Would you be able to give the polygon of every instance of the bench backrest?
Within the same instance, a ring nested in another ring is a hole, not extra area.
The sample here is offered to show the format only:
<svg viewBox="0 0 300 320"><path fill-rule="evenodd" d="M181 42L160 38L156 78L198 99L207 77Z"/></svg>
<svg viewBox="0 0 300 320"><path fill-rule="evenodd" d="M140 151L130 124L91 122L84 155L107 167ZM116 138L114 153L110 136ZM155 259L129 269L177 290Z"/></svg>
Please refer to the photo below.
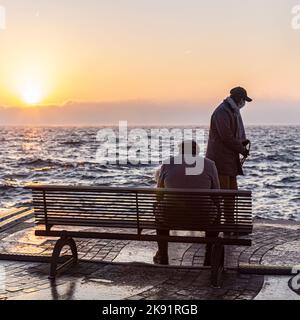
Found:
<svg viewBox="0 0 300 320"><path fill-rule="evenodd" d="M252 204L250 191L241 191L186 189L161 189L139 188L104 187L62 186L52 186L34 185L27 188L32 189L34 210L36 223L45 225L46 229L56 226L98 227L121 228L135 228L139 234L142 229L153 229L162 228L176 230L205 231L219 231L252 232Z"/></svg>

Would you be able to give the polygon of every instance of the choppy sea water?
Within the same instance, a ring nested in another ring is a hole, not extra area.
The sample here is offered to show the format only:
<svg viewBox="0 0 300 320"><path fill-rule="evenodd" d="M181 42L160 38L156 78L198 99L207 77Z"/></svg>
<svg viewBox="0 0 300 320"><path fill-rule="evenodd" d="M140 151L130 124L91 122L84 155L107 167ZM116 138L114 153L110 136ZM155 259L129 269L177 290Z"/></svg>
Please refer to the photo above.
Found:
<svg viewBox="0 0 300 320"><path fill-rule="evenodd" d="M98 162L96 156L99 144L96 138L98 131L102 128L88 127L0 127L0 209L29 204L31 199L30 191L21 188L28 183L40 183L69 185L138 186L155 187L155 174L158 164L111 164L103 165ZM248 137L252 142L251 156L245 163L245 176L239 178L239 188L253 191L253 212L256 217L267 218L276 218L300 221L300 212L299 208L300 200L300 176L299 172L300 154L299 144L300 126L253 126L246 129ZM205 133L205 139L207 139L208 127L200 127Z"/></svg>

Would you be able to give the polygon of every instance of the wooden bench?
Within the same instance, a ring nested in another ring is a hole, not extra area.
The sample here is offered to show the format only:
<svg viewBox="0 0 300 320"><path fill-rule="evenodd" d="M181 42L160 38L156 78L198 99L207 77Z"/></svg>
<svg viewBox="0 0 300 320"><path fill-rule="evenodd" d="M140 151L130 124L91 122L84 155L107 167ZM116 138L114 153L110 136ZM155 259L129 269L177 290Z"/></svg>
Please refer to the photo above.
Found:
<svg viewBox="0 0 300 320"><path fill-rule="evenodd" d="M36 224L40 226L35 231L36 236L59 237L54 248L51 263L50 278L55 278L58 271L65 267L77 262L78 258L76 245L74 238L110 239L144 241L152 241L165 240L172 242L212 244L212 258L211 279L214 286L219 286L224 265L224 245L230 245L251 246L251 240L247 237L239 237L240 234L249 234L253 231L251 191L204 190L196 189L161 189L139 188L67 186L39 185L32 185L27 187L32 190L34 211ZM72 257L59 267L58 262L62 248L67 245L71 248ZM201 231L220 232L219 237L209 238L200 233L198 237L194 231ZM178 231L168 236L159 236L152 230L167 229ZM191 236L180 235L180 231L191 231ZM224 236L231 231L235 236Z"/></svg>

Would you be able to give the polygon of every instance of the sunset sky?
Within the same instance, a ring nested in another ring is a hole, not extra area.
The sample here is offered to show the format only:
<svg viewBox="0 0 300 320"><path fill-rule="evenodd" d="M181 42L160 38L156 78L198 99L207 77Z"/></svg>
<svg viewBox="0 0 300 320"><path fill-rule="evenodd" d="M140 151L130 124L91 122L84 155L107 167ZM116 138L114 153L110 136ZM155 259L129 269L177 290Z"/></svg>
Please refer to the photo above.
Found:
<svg viewBox="0 0 300 320"><path fill-rule="evenodd" d="M127 120L132 123L163 124L208 124L211 112L226 96L230 88L237 85L245 86L254 101L244 111L245 122L251 124L299 124L300 84L300 32L291 28L292 7L300 2L296 0L133 0L0 0L0 5L6 8L6 30L0 30L0 124L84 124L117 124L118 120Z"/></svg>

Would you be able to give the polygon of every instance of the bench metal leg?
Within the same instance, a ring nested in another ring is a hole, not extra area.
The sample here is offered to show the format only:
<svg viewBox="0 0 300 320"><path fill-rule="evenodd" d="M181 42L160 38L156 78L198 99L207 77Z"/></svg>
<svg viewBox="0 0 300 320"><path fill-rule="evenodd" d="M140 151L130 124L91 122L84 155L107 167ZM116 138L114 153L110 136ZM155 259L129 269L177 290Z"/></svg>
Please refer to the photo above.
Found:
<svg viewBox="0 0 300 320"><path fill-rule="evenodd" d="M54 280L58 272L65 268L75 264L78 262L78 256L76 244L73 238L63 235L56 243L53 252L51 261L50 274L49 278ZM58 265L59 260L61 251L67 244L70 248L72 253L72 257L70 259L63 263L59 266Z"/></svg>
<svg viewBox="0 0 300 320"><path fill-rule="evenodd" d="M218 242L213 245L212 251L211 262L211 283L213 287L219 287L221 286L222 274L224 270L224 246L222 243Z"/></svg>

